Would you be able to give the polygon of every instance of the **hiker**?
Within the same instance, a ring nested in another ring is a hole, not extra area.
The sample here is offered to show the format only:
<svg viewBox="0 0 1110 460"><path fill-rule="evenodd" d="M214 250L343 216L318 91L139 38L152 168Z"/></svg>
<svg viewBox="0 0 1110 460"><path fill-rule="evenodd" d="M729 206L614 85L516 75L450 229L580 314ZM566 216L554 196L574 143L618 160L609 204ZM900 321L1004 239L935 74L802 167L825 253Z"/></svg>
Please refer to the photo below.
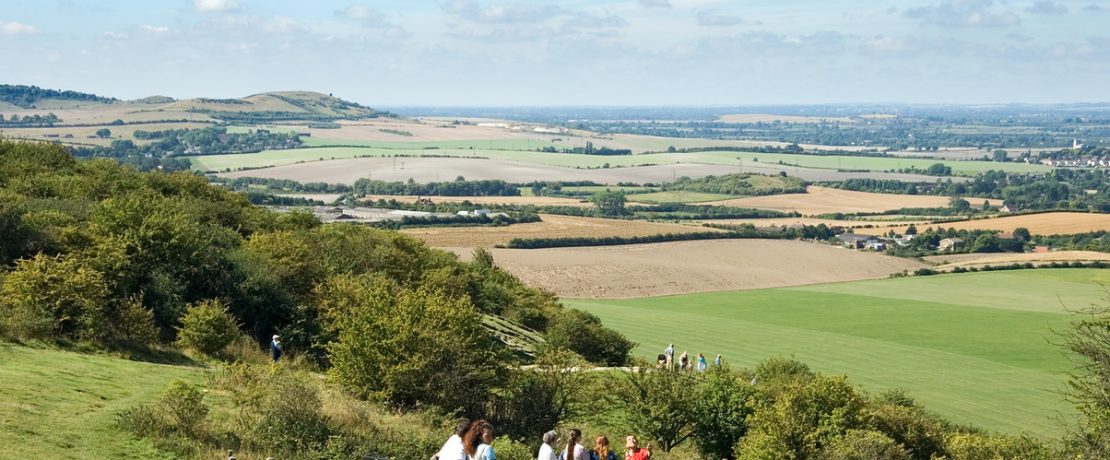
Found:
<svg viewBox="0 0 1110 460"><path fill-rule="evenodd" d="M589 456L586 449L580 443L582 434L580 430L576 428L569 431L569 438L565 448L560 455L560 460L589 460Z"/></svg>
<svg viewBox="0 0 1110 460"><path fill-rule="evenodd" d="M667 361L667 356L664 354L659 354L657 357L657 364L656 368L661 369L666 365Z"/></svg>
<svg viewBox="0 0 1110 460"><path fill-rule="evenodd" d="M599 436L595 439L594 450L590 451L590 460L617 460L617 457L615 453L611 451L609 440L604 436Z"/></svg>
<svg viewBox="0 0 1110 460"><path fill-rule="evenodd" d="M283 354L283 350L281 344L279 335L272 335L272 341L270 345L271 356L274 363L278 363Z"/></svg>
<svg viewBox="0 0 1110 460"><path fill-rule="evenodd" d="M542 443L537 456L537 460L558 460L554 449L559 437L558 433L553 430L543 434Z"/></svg>
<svg viewBox="0 0 1110 460"><path fill-rule="evenodd" d="M681 355L679 361L679 366L681 370L687 370L690 365L688 353L685 350Z"/></svg>
<svg viewBox="0 0 1110 460"><path fill-rule="evenodd" d="M721 354L717 354L714 362L715 364L715 366L720 367L722 364L722 356Z"/></svg>
<svg viewBox="0 0 1110 460"><path fill-rule="evenodd" d="M703 372L707 370L707 364L705 356L701 353L698 353L696 363L696 368L697 372Z"/></svg>
<svg viewBox="0 0 1110 460"><path fill-rule="evenodd" d="M625 460L649 460L651 457L651 449L650 444L642 449L639 445L638 439L633 435L631 435L626 438L626 449Z"/></svg>
<svg viewBox="0 0 1110 460"><path fill-rule="evenodd" d="M495 460L495 454L491 444L494 438L494 428L487 420L479 420L471 424L463 439L463 444L466 455L469 460Z"/></svg>
<svg viewBox="0 0 1110 460"><path fill-rule="evenodd" d="M462 438L467 432L470 426L470 421L464 418L458 420L454 434L445 442L438 453L433 456L431 460L466 460Z"/></svg>
<svg viewBox="0 0 1110 460"><path fill-rule="evenodd" d="M674 345L672 342L664 351L665 358L666 360L666 364L669 369L673 368L674 362Z"/></svg>

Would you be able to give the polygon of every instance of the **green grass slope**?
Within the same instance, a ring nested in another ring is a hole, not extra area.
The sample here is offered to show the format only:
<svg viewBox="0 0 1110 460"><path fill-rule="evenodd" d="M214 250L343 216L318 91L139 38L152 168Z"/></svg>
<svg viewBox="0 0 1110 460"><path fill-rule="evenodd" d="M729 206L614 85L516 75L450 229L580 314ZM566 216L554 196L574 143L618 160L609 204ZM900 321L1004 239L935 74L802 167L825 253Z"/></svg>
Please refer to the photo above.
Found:
<svg viewBox="0 0 1110 460"><path fill-rule="evenodd" d="M0 447L0 458L99 459L149 459L174 457L155 448L149 441L141 440L115 427L116 414L125 409L155 399L168 383L176 379L198 384L205 380L204 368L154 364L127 360L114 357L26 347L0 342Z"/></svg>
<svg viewBox="0 0 1110 460"><path fill-rule="evenodd" d="M749 366L774 355L791 355L825 373L843 374L872 391L894 388L905 389L922 404L955 422L1011 433L1026 432L1045 437L1061 434L1060 417L1069 417L1072 411L1059 394L1071 363L1053 342L1059 340L1053 331L1063 331L1070 321L1064 306L1075 309L1099 302L1106 295L1099 283L1110 284L1110 271L1089 269L1059 269L963 274L853 282L791 288L698 294L627 300L567 300L568 305L596 313L607 326L615 328L640 344L635 353L651 359L672 341L678 350L706 353L709 359L719 352L735 366Z"/></svg>

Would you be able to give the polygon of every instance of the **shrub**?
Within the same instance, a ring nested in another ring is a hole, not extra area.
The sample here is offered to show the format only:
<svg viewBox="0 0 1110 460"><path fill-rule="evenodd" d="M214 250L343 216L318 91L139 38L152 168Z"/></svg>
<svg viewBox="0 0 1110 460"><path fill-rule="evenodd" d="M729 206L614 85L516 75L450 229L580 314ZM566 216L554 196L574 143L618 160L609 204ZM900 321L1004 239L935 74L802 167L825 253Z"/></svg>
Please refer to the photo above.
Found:
<svg viewBox="0 0 1110 460"><path fill-rule="evenodd" d="M119 426L140 436L183 436L191 438L202 437L205 431L205 419L209 411L208 407L203 401L204 394L192 385L178 380L170 383L159 399L148 405L134 407L121 413L117 420Z"/></svg>
<svg viewBox="0 0 1110 460"><path fill-rule="evenodd" d="M843 435L835 438L816 456L816 460L909 460L910 456L898 443L878 432L866 430L850 430Z"/></svg>
<svg viewBox="0 0 1110 460"><path fill-rule="evenodd" d="M620 366L627 363L629 353L635 344L616 331L603 326L597 316L580 310L572 309L566 309L555 320L554 324L547 329L546 340L548 345L555 348L564 348L577 353L591 362L608 366Z"/></svg>
<svg viewBox="0 0 1110 460"><path fill-rule="evenodd" d="M492 444L493 450L498 460L530 460L535 458L529 446L513 440L506 436L502 436L495 439Z"/></svg>
<svg viewBox="0 0 1110 460"><path fill-rule="evenodd" d="M20 260L15 267L5 278L0 290L0 330L17 337L41 339L60 336L71 338L101 338L104 321L100 316L106 308L108 291L103 274L84 265L78 258L66 255L50 257L40 254L33 258Z"/></svg>
<svg viewBox="0 0 1110 460"><path fill-rule="evenodd" d="M970 433L953 433L945 438L945 449L948 454L948 458L955 460L985 460L1008 459L1037 460L1047 460L1055 458L1051 450L1036 440L1023 436L1018 437L999 435L989 435Z"/></svg>
<svg viewBox="0 0 1110 460"><path fill-rule="evenodd" d="M194 349L208 355L213 355L228 346L239 336L240 332L234 317L229 313L225 304L216 300L206 300L188 306L186 312L181 321L183 325L179 328L178 342L181 346Z"/></svg>
<svg viewBox="0 0 1110 460"><path fill-rule="evenodd" d="M277 367L237 364L224 367L213 378L213 385L230 393L232 402L240 411L236 420L236 429L245 445L267 451L294 452L305 452L323 448L332 430L328 424L329 420L323 413L323 406L318 383L307 373L292 370L285 366Z"/></svg>
<svg viewBox="0 0 1110 460"><path fill-rule="evenodd" d="M699 451L707 458L733 458L733 447L748 431L748 419L755 411L758 397L756 389L746 382L741 382L739 378L725 367L713 367L694 390L696 397L694 405L694 420L693 437Z"/></svg>

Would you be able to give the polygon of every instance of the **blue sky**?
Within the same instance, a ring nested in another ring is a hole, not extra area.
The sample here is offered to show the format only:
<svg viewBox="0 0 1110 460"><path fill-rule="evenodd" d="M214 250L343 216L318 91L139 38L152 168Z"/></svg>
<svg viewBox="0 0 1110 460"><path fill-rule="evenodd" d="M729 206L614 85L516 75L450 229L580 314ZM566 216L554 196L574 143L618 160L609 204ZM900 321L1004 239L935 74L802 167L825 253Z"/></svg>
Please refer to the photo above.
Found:
<svg viewBox="0 0 1110 460"><path fill-rule="evenodd" d="M86 91L129 99L158 94L176 97L237 97L270 90L302 89L328 92L369 105L721 105L903 102L910 103L1081 102L1110 100L1110 0L914 0L892 1L810 0L652 0L588 1L438 0L384 1L207 0L111 1L53 0L22 1L0 0L0 81Z"/></svg>

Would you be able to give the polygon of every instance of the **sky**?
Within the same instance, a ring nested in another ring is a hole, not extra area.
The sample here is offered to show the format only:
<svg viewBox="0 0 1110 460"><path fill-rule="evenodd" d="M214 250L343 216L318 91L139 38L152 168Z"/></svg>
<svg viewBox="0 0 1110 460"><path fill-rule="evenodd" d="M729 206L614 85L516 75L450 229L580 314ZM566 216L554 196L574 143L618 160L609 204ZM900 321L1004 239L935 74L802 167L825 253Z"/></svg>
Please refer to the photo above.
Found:
<svg viewBox="0 0 1110 460"><path fill-rule="evenodd" d="M937 104L1110 102L1110 0L600 0L586 1L502 0L316 1L292 0L0 0L0 82L84 91L126 99L154 96L226 98L278 90L313 90L374 106L659 106L864 103L920 103Z"/></svg>

